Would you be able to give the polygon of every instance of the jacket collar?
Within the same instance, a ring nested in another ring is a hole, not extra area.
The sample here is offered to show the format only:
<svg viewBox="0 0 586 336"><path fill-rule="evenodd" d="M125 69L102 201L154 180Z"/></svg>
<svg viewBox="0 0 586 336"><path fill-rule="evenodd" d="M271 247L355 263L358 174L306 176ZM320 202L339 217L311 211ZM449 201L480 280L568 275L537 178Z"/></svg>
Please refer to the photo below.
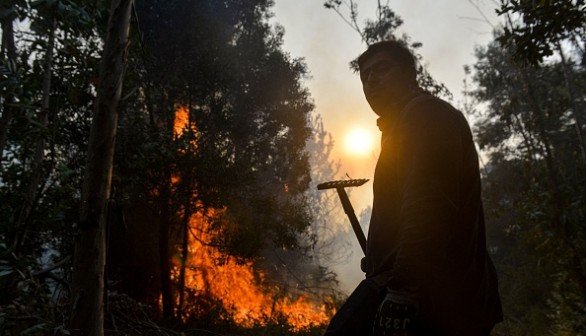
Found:
<svg viewBox="0 0 586 336"><path fill-rule="evenodd" d="M384 132L388 131L395 125L407 104L414 98L420 95L425 94L429 94L424 90L417 86L411 90L401 99L387 109L386 113L380 116L377 120L377 125L380 131L384 133Z"/></svg>

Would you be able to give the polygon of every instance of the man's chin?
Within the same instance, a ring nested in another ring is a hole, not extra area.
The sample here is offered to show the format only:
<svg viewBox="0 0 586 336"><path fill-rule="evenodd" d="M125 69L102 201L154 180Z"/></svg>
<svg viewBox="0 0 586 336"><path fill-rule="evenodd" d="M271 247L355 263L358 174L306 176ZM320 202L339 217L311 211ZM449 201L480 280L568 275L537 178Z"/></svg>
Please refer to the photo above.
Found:
<svg viewBox="0 0 586 336"><path fill-rule="evenodd" d="M370 106L374 113L378 115L378 116L382 116L387 113L386 112L388 109L388 104L378 103L369 103Z"/></svg>

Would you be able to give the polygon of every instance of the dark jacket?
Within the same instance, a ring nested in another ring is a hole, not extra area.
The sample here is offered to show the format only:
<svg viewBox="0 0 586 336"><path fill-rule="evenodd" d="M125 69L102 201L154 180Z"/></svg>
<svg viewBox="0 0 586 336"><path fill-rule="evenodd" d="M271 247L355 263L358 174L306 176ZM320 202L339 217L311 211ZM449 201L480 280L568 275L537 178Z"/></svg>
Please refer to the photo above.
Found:
<svg viewBox="0 0 586 336"><path fill-rule="evenodd" d="M469 329L489 327L502 320L502 312L498 293L496 272L487 252L478 158L470 129L463 114L444 101L418 91L388 116L380 119L379 126L382 132L382 146L373 181L374 198L366 252L366 277L387 284L391 289L415 293L420 303L422 318L440 334L459 334Z"/></svg>

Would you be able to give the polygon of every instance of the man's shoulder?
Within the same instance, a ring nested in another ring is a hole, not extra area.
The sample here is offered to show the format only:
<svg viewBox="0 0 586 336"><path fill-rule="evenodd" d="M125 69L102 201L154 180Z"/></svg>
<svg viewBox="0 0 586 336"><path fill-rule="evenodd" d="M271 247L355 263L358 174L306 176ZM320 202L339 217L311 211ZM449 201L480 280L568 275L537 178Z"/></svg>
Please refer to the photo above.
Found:
<svg viewBox="0 0 586 336"><path fill-rule="evenodd" d="M465 120L463 113L448 102L440 98L428 93L424 93L414 97L408 102L403 111L403 119L416 119L420 118L429 119L436 119L438 118L443 119L445 118L455 120Z"/></svg>
<svg viewBox="0 0 586 336"><path fill-rule="evenodd" d="M399 128L410 129L419 129L423 131L433 131L437 132L442 130L443 133L468 128L468 123L463 113L444 100L429 94L425 94L412 98L403 111Z"/></svg>
<svg viewBox="0 0 586 336"><path fill-rule="evenodd" d="M428 110L429 108L440 109L450 110L451 112L462 113L451 104L443 99L426 92L423 92L411 98L405 106L404 111L406 112L412 110Z"/></svg>

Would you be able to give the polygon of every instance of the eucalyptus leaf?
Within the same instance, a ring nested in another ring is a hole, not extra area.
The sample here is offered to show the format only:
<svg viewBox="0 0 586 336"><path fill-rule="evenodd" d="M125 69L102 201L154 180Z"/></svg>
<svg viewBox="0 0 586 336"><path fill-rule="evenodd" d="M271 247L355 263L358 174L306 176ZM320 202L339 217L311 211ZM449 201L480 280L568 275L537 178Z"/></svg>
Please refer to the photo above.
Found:
<svg viewBox="0 0 586 336"><path fill-rule="evenodd" d="M22 331L20 335L32 335L38 332L44 331L48 331L47 324L45 323L39 323Z"/></svg>

